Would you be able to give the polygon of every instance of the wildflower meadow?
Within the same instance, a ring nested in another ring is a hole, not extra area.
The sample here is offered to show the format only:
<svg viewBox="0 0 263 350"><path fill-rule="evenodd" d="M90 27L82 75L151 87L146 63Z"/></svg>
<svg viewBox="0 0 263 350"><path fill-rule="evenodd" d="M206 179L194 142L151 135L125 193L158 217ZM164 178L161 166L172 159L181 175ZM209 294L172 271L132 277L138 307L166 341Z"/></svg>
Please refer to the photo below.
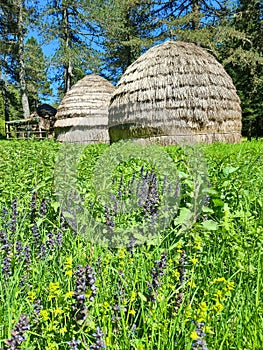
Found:
<svg viewBox="0 0 263 350"><path fill-rule="evenodd" d="M179 146L154 147L155 157L152 161L150 152L140 157L140 149L122 158L122 148L106 145L88 145L82 151L74 170L68 166L75 153L61 152L63 146L53 140L33 141L0 141L0 349L35 349L48 350L63 349L161 350L184 349L235 350L262 349L263 339L263 197L263 141L244 142L234 145L220 143L198 146L198 155Z"/></svg>

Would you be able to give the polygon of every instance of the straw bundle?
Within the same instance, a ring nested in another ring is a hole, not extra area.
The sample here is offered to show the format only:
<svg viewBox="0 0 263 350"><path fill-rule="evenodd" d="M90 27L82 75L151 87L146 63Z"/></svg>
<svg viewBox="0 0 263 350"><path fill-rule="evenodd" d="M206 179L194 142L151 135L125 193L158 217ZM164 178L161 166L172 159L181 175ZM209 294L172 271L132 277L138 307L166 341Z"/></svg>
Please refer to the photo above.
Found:
<svg viewBox="0 0 263 350"><path fill-rule="evenodd" d="M115 88L112 84L105 79L95 74L92 74L85 77L76 83L64 97L57 111L57 120L55 124L55 132L58 140L61 141L87 143L109 143L108 124L108 108L111 95Z"/></svg>
<svg viewBox="0 0 263 350"><path fill-rule="evenodd" d="M212 142L216 141L239 142L241 137L241 112L240 101L235 88L231 79L219 62L205 50L193 44L176 41L169 41L150 49L129 66L119 82L112 96L109 111L109 130L111 142L117 141L121 139L139 139L145 142L158 142L162 144L175 144L184 140L188 142Z"/></svg>

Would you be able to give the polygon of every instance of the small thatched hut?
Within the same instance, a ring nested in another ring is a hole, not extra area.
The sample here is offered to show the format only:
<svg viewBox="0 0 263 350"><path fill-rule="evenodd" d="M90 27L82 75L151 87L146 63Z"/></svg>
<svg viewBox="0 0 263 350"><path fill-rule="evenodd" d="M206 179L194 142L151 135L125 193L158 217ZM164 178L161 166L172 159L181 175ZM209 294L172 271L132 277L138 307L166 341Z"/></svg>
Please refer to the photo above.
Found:
<svg viewBox="0 0 263 350"><path fill-rule="evenodd" d="M109 130L111 142L117 141L121 139L139 139L145 142L157 142L161 144L175 144L183 141L190 142L212 142L216 141L239 142L241 137L241 112L240 101L232 81L220 63L204 49L193 44L177 41L169 41L150 49L129 66L119 82L112 96L109 111Z"/></svg>
<svg viewBox="0 0 263 350"><path fill-rule="evenodd" d="M38 118L40 122L40 125L41 129L48 131L49 131L51 135L53 132L54 125L56 120L56 115L57 111L55 108L48 104L43 104L39 106L38 106L34 112L32 113L30 117L33 118Z"/></svg>
<svg viewBox="0 0 263 350"><path fill-rule="evenodd" d="M91 74L78 81L65 95L58 109L56 117L55 130L56 136L59 141L77 142L84 143L109 143L108 124L108 108L111 95L115 88L112 84L105 79L95 74Z"/></svg>

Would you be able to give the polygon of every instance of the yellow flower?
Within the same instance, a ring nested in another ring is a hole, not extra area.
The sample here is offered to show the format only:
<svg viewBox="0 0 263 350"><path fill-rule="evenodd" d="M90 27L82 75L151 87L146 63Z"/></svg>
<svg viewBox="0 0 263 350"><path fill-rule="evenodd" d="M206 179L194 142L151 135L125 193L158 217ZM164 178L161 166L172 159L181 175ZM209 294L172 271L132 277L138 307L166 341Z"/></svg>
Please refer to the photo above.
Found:
<svg viewBox="0 0 263 350"><path fill-rule="evenodd" d="M72 277L73 273L72 268L72 258L71 256L67 258L66 257L65 270L66 270L65 273L66 276Z"/></svg>
<svg viewBox="0 0 263 350"><path fill-rule="evenodd" d="M188 284L190 287L196 287L196 286L195 282L191 281L189 281Z"/></svg>
<svg viewBox="0 0 263 350"><path fill-rule="evenodd" d="M206 334L214 334L214 333L211 328L212 327L206 326L205 325L203 329Z"/></svg>
<svg viewBox="0 0 263 350"><path fill-rule="evenodd" d="M42 309L41 311L40 309L40 315L43 320L43 321L47 321L49 319L49 315L47 310Z"/></svg>
<svg viewBox="0 0 263 350"><path fill-rule="evenodd" d="M201 250L201 245L202 241L201 237L196 237L193 248L197 250Z"/></svg>
<svg viewBox="0 0 263 350"><path fill-rule="evenodd" d="M176 281L179 281L180 277L180 272L178 270L174 270L172 273L175 278Z"/></svg>
<svg viewBox="0 0 263 350"><path fill-rule="evenodd" d="M65 294L65 298L72 298L74 294L74 292L72 291L70 291Z"/></svg>
<svg viewBox="0 0 263 350"><path fill-rule="evenodd" d="M136 313L136 311L132 309L131 310L130 309L128 313L134 316Z"/></svg>
<svg viewBox="0 0 263 350"><path fill-rule="evenodd" d="M110 337L106 337L105 342L107 347L108 346L110 345Z"/></svg>
<svg viewBox="0 0 263 350"><path fill-rule="evenodd" d="M62 309L58 307L58 309L57 307L54 311L54 314L57 315L62 314L64 312L63 309Z"/></svg>
<svg viewBox="0 0 263 350"><path fill-rule="evenodd" d="M182 242L178 242L176 246L176 248L178 253L182 253L182 246L183 248Z"/></svg>
<svg viewBox="0 0 263 350"><path fill-rule="evenodd" d="M64 335L67 331L67 329L68 328L64 327L59 329L59 333L63 335L64 337Z"/></svg>
<svg viewBox="0 0 263 350"><path fill-rule="evenodd" d="M214 300L219 300L217 299L224 300L226 299L223 294L222 290L217 290L215 294L214 292Z"/></svg>
<svg viewBox="0 0 263 350"><path fill-rule="evenodd" d="M197 264L198 260L199 259L193 258L190 259L190 260L193 264L193 265Z"/></svg>
<svg viewBox="0 0 263 350"><path fill-rule="evenodd" d="M124 259L125 257L126 249L125 248L121 248L120 250L119 248L118 255L119 260L120 259Z"/></svg>
<svg viewBox="0 0 263 350"><path fill-rule="evenodd" d="M27 296L28 299L30 303L34 303L32 302L34 301L36 297L36 293L34 291L30 291Z"/></svg>
<svg viewBox="0 0 263 350"><path fill-rule="evenodd" d="M49 285L49 294L48 298L50 301L53 297L54 298L61 293L60 287L58 282L54 283L52 281Z"/></svg>
<svg viewBox="0 0 263 350"><path fill-rule="evenodd" d="M203 322L205 320L208 308L206 302L201 302L199 305L198 309L197 310L197 316L196 318L197 322Z"/></svg>
<svg viewBox="0 0 263 350"><path fill-rule="evenodd" d="M198 338L197 332L196 331L192 331L194 332L191 332L190 337L192 340L197 340Z"/></svg>
<svg viewBox="0 0 263 350"><path fill-rule="evenodd" d="M66 258L65 269L68 270L72 270L72 257L68 257Z"/></svg>
<svg viewBox="0 0 263 350"><path fill-rule="evenodd" d="M223 277L218 277L220 278L215 278L211 283L211 284L220 283L222 282L223 283L227 282L225 278Z"/></svg>
<svg viewBox="0 0 263 350"><path fill-rule="evenodd" d="M55 342L49 343L51 342L48 342L48 346L44 349L47 350L57 350L58 348L56 343Z"/></svg>
<svg viewBox="0 0 263 350"><path fill-rule="evenodd" d="M217 316L218 315L219 315L222 310L224 309L223 305L219 302L216 302L216 304L212 306L212 309L215 310Z"/></svg>
<svg viewBox="0 0 263 350"><path fill-rule="evenodd" d="M132 290L130 300L131 302L135 300L136 298L136 293L137 292L133 291Z"/></svg>
<svg viewBox="0 0 263 350"><path fill-rule="evenodd" d="M185 320L188 321L191 317L192 312L191 307L191 305L187 305L185 311Z"/></svg>
<svg viewBox="0 0 263 350"><path fill-rule="evenodd" d="M110 304L109 303L105 301L103 304L103 306L105 313L107 312L110 306Z"/></svg>
<svg viewBox="0 0 263 350"><path fill-rule="evenodd" d="M207 307L208 309L206 302L201 302L199 305L199 309L203 312L207 311Z"/></svg>
<svg viewBox="0 0 263 350"><path fill-rule="evenodd" d="M234 282L231 282L227 281L227 284L225 288L226 292L229 293L233 290L234 290Z"/></svg>
<svg viewBox="0 0 263 350"><path fill-rule="evenodd" d="M173 264L173 260L171 259L170 258L167 262L167 266L171 267Z"/></svg>

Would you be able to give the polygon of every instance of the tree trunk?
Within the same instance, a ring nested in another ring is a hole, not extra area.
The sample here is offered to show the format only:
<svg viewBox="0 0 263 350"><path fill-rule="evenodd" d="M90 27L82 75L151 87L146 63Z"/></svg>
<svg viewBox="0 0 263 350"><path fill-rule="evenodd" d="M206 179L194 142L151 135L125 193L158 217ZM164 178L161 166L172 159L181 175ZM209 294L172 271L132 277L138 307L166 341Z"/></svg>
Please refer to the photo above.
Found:
<svg viewBox="0 0 263 350"><path fill-rule="evenodd" d="M196 30L200 28L200 6L199 1L201 0L192 0L192 9L193 19L191 24L191 28L192 30Z"/></svg>
<svg viewBox="0 0 263 350"><path fill-rule="evenodd" d="M2 92L4 108L4 114L5 120L6 122L10 120L9 106L8 97L8 91L7 82L5 81L3 81L2 88Z"/></svg>
<svg viewBox="0 0 263 350"><path fill-rule="evenodd" d="M252 140L252 120L250 119L249 118L248 127L247 140L250 141Z"/></svg>
<svg viewBox="0 0 263 350"><path fill-rule="evenodd" d="M72 71L73 71L71 62L68 56L69 49L70 45L70 41L68 29L68 13L67 6L62 4L62 20L64 31L65 48L67 60L68 60L66 65L64 67L64 92L67 93L70 89L72 85L72 81L73 75Z"/></svg>
<svg viewBox="0 0 263 350"><path fill-rule="evenodd" d="M28 98L26 86L25 73L24 51L24 35L23 14L23 4L21 0L19 0L18 3L18 49L19 71L19 80L20 86L21 100L23 111L23 116L25 119L30 117L30 111Z"/></svg>
<svg viewBox="0 0 263 350"><path fill-rule="evenodd" d="M255 123L255 132L256 140L258 140L260 132L259 117L257 116Z"/></svg>

